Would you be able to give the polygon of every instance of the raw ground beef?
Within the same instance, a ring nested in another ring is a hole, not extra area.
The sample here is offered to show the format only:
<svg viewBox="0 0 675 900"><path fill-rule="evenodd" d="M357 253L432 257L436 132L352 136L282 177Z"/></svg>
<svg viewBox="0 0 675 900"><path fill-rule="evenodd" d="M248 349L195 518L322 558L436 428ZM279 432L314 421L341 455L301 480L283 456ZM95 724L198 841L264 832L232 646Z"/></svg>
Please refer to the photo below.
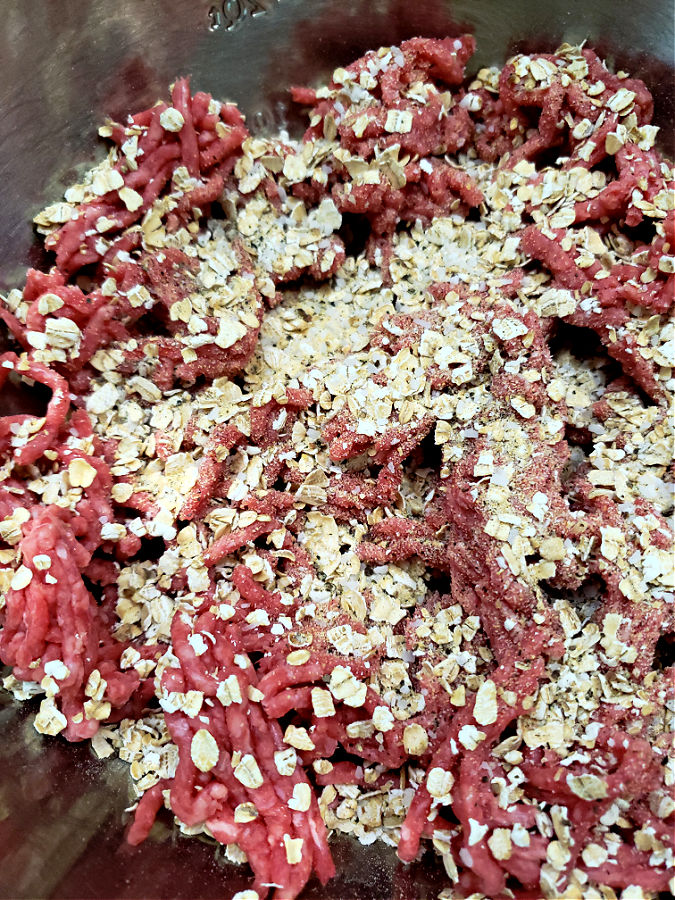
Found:
<svg viewBox="0 0 675 900"><path fill-rule="evenodd" d="M673 531L673 168L655 149L651 94L641 81L609 70L592 50L565 45L555 53L519 55L470 79L464 74L476 41L417 38L367 53L319 88L293 87L294 100L310 109L304 138L251 136L238 110L176 80L169 100L100 130L112 142L109 157L35 220L55 263L1 300L0 315L18 346L0 357L0 384L42 385L50 395L43 417L15 414L0 419L0 660L13 669L3 684L19 699L42 697L34 726L44 734L91 740L97 755L127 759L138 800L127 840L140 844L165 806L183 832L215 837L231 862L249 863L254 881L236 900L298 897L313 873L324 883L334 875L329 838L334 831L388 842L407 863L428 847L441 856L449 880L439 898L651 898L673 886Z"/></svg>

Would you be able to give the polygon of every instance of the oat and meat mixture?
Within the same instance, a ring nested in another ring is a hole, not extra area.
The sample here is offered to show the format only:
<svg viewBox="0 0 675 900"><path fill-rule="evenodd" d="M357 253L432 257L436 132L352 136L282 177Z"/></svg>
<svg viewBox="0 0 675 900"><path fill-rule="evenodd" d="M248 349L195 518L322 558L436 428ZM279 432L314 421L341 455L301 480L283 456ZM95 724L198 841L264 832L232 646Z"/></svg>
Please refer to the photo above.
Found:
<svg viewBox="0 0 675 900"><path fill-rule="evenodd" d="M673 532L673 331L674 231L673 166L656 151L651 95L642 82L609 70L590 49L564 45L554 54L522 55L466 78L474 39L418 39L368 53L319 88L293 88L294 100L310 110L304 138L251 136L238 110L176 80L170 100L100 130L112 145L106 159L35 220L56 263L4 297L0 314L18 346L0 357L0 380L42 385L50 398L44 415L0 418L0 658L12 671L3 683L18 699L41 698L34 725L40 733L91 741L96 754L127 760L138 801L128 841L142 842L163 806L186 834L204 833L224 845L229 860L250 863L254 881L238 900L297 897L313 873L324 882L334 874L329 838L335 831L392 845L405 862L427 849L441 855L448 879L440 898L651 898L673 886Z"/></svg>

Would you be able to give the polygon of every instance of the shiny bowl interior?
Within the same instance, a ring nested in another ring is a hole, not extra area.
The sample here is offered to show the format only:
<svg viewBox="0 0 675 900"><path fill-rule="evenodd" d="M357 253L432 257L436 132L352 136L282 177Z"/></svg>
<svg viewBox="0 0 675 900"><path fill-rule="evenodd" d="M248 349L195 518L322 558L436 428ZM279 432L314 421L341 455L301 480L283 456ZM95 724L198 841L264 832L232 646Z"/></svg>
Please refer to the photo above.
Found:
<svg viewBox="0 0 675 900"><path fill-rule="evenodd" d="M300 130L301 122L289 106L287 89L291 84L316 83L369 48L395 43L415 35L443 36L472 31L479 49L470 66L498 64L515 51L551 49L563 41L587 42L614 65L643 78L654 92L662 149L673 156L674 4L660 0L415 0L149 0L5 0L0 41L4 77L0 82L3 127L0 134L0 289L21 285L27 265L49 264L32 231L31 218L42 206L55 201L78 172L103 152L95 131L106 116L117 117L151 104L178 74L191 74L193 87L239 103L253 131ZM226 896L247 886L247 871L227 864L212 845L173 833L167 818L140 848L124 845L125 807L131 802L125 763L94 760L88 748L39 735L32 728L30 712L0 692L0 898L205 898ZM365 847L343 838L334 843L338 877L325 889L313 880L302 895L307 900L411 900L434 897L446 881L431 855L411 867L398 863L392 850L379 844ZM0 400L0 414L30 405L30 397L11 397L5 392Z"/></svg>

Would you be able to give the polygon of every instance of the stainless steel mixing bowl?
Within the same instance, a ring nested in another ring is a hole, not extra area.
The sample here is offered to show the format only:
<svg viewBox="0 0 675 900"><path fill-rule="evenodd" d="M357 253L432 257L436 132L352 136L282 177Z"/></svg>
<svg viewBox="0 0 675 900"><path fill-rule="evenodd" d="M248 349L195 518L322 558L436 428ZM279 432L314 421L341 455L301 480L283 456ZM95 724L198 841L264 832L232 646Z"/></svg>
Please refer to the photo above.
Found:
<svg viewBox="0 0 675 900"><path fill-rule="evenodd" d="M191 73L194 87L238 102L253 129L301 128L288 106L288 85L315 82L368 49L417 35L436 36L474 31L479 45L472 67L499 62L515 50L552 48L562 41L589 41L607 60L643 78L655 93L656 123L662 126L662 146L673 155L673 0L266 0L45 0L2 0L0 106L0 288L20 285L27 265L46 262L30 224L35 211L57 198L79 168L101 153L95 131L105 116L119 116L151 104L178 74ZM0 898L205 898L226 896L246 886L246 870L226 865L210 845L160 829L140 848L129 848L124 843L123 811L130 798L125 764L93 761L87 748L40 736L33 730L28 713L0 695ZM411 868L397 863L393 850L338 840L334 846L339 876L324 889L313 880L303 896L306 900L385 900L434 898L445 880L430 856ZM0 402L7 409L6 393Z"/></svg>

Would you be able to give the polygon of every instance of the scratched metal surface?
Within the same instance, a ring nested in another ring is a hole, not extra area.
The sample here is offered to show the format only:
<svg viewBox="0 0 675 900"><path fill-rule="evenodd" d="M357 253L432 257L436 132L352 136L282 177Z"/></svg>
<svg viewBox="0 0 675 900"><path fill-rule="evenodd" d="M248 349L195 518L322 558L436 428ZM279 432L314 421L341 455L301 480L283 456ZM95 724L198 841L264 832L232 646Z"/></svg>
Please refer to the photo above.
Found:
<svg viewBox="0 0 675 900"><path fill-rule="evenodd" d="M105 116L119 116L151 104L178 74L191 73L194 87L238 102L254 130L301 126L288 107L287 88L292 83L314 83L369 48L417 35L442 36L469 30L477 35L479 49L472 66L499 63L514 50L551 48L563 40L587 40L618 65L644 78L656 95L656 123L664 126L663 145L673 155L673 3L662 0L415 0L198 0L2 0L0 110L0 288L20 285L27 265L44 260L29 223L34 213L56 198L78 170L101 152L95 129ZM0 694L0 898L206 898L226 896L246 886L246 871L223 863L211 844L181 838L165 824L139 849L124 844L124 809L128 804L128 782L124 763L94 761L87 748L40 736L32 729L30 712ZM444 879L430 856L411 867L398 864L392 851L377 844L367 848L343 839L334 844L339 877L325 889L313 881L303 895L304 900L421 900L435 896ZM3 393L0 413L29 408L31 397Z"/></svg>

